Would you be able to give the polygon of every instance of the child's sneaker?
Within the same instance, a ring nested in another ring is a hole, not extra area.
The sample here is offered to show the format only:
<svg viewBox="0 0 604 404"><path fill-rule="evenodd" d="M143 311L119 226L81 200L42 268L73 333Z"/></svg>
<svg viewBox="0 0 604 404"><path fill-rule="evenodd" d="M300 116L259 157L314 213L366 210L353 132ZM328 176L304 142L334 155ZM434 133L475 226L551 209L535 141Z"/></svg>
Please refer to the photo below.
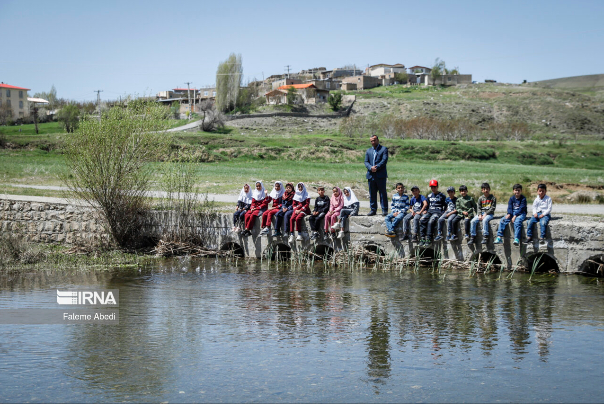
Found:
<svg viewBox="0 0 604 404"><path fill-rule="evenodd" d="M494 242L494 244L502 244L503 242L502 238L499 236L497 236Z"/></svg>
<svg viewBox="0 0 604 404"><path fill-rule="evenodd" d="M471 237L467 238L467 243L469 244L473 244L474 242L474 236L469 236Z"/></svg>
<svg viewBox="0 0 604 404"><path fill-rule="evenodd" d="M267 235L270 231L271 230L267 227L264 227L260 232L261 235Z"/></svg>
<svg viewBox="0 0 604 404"><path fill-rule="evenodd" d="M240 234L244 237L247 237L252 234L251 233L250 231L246 229L247 230L245 230Z"/></svg>
<svg viewBox="0 0 604 404"><path fill-rule="evenodd" d="M343 230L340 230L337 236L338 239L343 239L345 234Z"/></svg>
<svg viewBox="0 0 604 404"><path fill-rule="evenodd" d="M342 229L341 228L340 222L336 222L331 228L331 229L336 230Z"/></svg>
<svg viewBox="0 0 604 404"><path fill-rule="evenodd" d="M296 236L296 240L298 241L303 241L303 237L299 231L297 238Z"/></svg>
<svg viewBox="0 0 604 404"><path fill-rule="evenodd" d="M540 238L539 241L540 245L546 245L547 243L547 242L546 238Z"/></svg>
<svg viewBox="0 0 604 404"><path fill-rule="evenodd" d="M295 238L293 233L291 233L288 239L288 243L290 243L290 244L294 242L295 240Z"/></svg>
<svg viewBox="0 0 604 404"><path fill-rule="evenodd" d="M424 247L428 247L432 244L432 240L430 238L426 238L424 241Z"/></svg>
<svg viewBox="0 0 604 404"><path fill-rule="evenodd" d="M449 239L450 241L454 241L458 240L458 238L456 234L452 234Z"/></svg>
<svg viewBox="0 0 604 404"><path fill-rule="evenodd" d="M525 241L523 242L526 244L532 244L533 242L533 241L532 237L527 237Z"/></svg>
<svg viewBox="0 0 604 404"><path fill-rule="evenodd" d="M276 230L275 230L272 235L272 237L281 237L282 235L282 233L280 231Z"/></svg>
<svg viewBox="0 0 604 404"><path fill-rule="evenodd" d="M396 237L396 233L392 231L386 231L385 236L391 238L392 238Z"/></svg>
<svg viewBox="0 0 604 404"><path fill-rule="evenodd" d="M438 233L436 237L435 236L434 241L439 241L443 239L443 237L441 233Z"/></svg>
<svg viewBox="0 0 604 404"><path fill-rule="evenodd" d="M311 240L315 240L318 236L318 232L314 231L313 232L310 237Z"/></svg>
<svg viewBox="0 0 604 404"><path fill-rule="evenodd" d="M515 238L513 242L514 246L519 246L520 244L520 240L517 238Z"/></svg>
<svg viewBox="0 0 604 404"><path fill-rule="evenodd" d="M466 240L471 238L471 235L467 234L466 233L464 237Z"/></svg>

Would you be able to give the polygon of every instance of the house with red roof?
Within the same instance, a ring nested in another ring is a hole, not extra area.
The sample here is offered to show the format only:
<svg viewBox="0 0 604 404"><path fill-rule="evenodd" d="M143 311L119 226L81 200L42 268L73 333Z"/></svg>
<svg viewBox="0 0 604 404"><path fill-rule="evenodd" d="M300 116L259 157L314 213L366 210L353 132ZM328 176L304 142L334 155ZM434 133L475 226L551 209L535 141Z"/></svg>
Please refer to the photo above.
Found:
<svg viewBox="0 0 604 404"><path fill-rule="evenodd" d="M314 84L310 83L300 84L284 85L265 94L267 104L272 105L287 104L287 93L290 87L291 88L295 89L297 96L293 104L316 104L322 102L327 102L329 95L329 90L317 88Z"/></svg>
<svg viewBox="0 0 604 404"><path fill-rule="evenodd" d="M27 93L30 89L7 84L0 82L0 119L5 119L10 116L12 120L24 119L29 116L29 110L28 95Z"/></svg>

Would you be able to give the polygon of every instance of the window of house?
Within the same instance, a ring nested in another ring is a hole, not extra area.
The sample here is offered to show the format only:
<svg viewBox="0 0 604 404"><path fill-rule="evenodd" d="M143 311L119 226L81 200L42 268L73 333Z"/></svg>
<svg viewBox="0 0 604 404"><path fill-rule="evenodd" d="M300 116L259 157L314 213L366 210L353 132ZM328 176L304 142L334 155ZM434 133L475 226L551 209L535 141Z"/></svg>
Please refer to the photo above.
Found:
<svg viewBox="0 0 604 404"><path fill-rule="evenodd" d="M6 90L6 95L7 99L9 96L10 98L11 92L10 90Z"/></svg>
<svg viewBox="0 0 604 404"><path fill-rule="evenodd" d="M326 82L326 88L329 89L330 89L330 82Z"/></svg>
<svg viewBox="0 0 604 404"><path fill-rule="evenodd" d="M204 96L208 96L208 91L204 91Z"/></svg>
<svg viewBox="0 0 604 404"><path fill-rule="evenodd" d="M23 109L23 101L19 101L19 108L22 109Z"/></svg>
<svg viewBox="0 0 604 404"><path fill-rule="evenodd" d="M11 106L11 100L7 100L7 104L10 108Z"/></svg>
<svg viewBox="0 0 604 404"><path fill-rule="evenodd" d="M20 90L19 93L19 98L23 98L23 91Z"/></svg>

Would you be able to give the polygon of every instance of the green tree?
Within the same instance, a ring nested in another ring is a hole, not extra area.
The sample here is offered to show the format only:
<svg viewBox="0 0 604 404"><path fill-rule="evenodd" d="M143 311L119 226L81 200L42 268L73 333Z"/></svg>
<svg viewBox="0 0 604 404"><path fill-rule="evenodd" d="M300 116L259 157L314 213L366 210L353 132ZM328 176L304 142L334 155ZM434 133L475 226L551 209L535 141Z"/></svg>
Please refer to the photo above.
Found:
<svg viewBox="0 0 604 404"><path fill-rule="evenodd" d="M61 122L66 132L71 133L75 131L78 127L79 121L80 111L78 107L74 102L70 104L65 106L58 112L57 117L58 121Z"/></svg>
<svg viewBox="0 0 604 404"><path fill-rule="evenodd" d="M172 114L175 119L179 119L180 115L180 109L181 105L179 101L174 101L176 102L173 102L170 109Z"/></svg>
<svg viewBox="0 0 604 404"><path fill-rule="evenodd" d="M229 112L235 109L237 105L238 96L242 81L243 75L243 71L241 55L237 55L233 53L223 62L219 63L216 76L216 108L220 111Z"/></svg>
<svg viewBox="0 0 604 404"><path fill-rule="evenodd" d="M448 71L448 74L454 75L458 75L460 74L459 69L459 67L457 66L452 69L453 70Z"/></svg>
<svg viewBox="0 0 604 404"><path fill-rule="evenodd" d="M441 58L436 58L435 62L433 66L430 74L434 84L435 84L437 80L441 78L443 74L446 74L446 65L445 61L441 60L439 59Z"/></svg>
<svg viewBox="0 0 604 404"><path fill-rule="evenodd" d="M148 164L168 152L171 138L165 131L169 125L164 107L154 102L134 100L126 108L116 107L109 109L100 122L93 117L86 117L80 124L78 129L67 137L65 149L66 163L68 169L62 179L73 197L84 201L92 207L99 210L108 232L118 246L127 247L134 246L137 240L136 236L145 214L149 210L150 201L146 193L153 175L152 167Z"/></svg>
<svg viewBox="0 0 604 404"><path fill-rule="evenodd" d="M298 97L298 94L296 89L292 86L289 86L287 90L286 99L288 110L292 111L291 110L296 101Z"/></svg>
<svg viewBox="0 0 604 404"><path fill-rule="evenodd" d="M337 111L341 108L342 104L342 94L340 93L336 93L334 94L330 94L328 98L328 103L332 109L333 111Z"/></svg>
<svg viewBox="0 0 604 404"><path fill-rule="evenodd" d="M399 73L395 73L394 75L395 81L399 83L400 84L406 84L408 81L408 73L406 72L403 72Z"/></svg>

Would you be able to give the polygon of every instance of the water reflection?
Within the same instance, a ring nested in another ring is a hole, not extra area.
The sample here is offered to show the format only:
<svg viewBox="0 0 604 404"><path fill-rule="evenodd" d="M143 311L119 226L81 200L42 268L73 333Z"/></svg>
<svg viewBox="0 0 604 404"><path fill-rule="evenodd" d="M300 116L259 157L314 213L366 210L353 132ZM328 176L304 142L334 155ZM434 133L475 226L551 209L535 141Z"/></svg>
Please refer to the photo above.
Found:
<svg viewBox="0 0 604 404"><path fill-rule="evenodd" d="M120 289L120 326L110 327L96 325L44 328L37 334L27 333L23 326L7 326L0 330L0 350L6 359L0 363L0 395L19 402L23 389L36 393L52 379L68 385L64 395L43 396L48 401L149 400L194 401L238 401L254 397L258 401L286 401L289 393L303 401L371 401L393 391L400 392L394 399L443 401L448 396L420 389L435 371L448 371L438 377L450 389L470 372L479 369L530 369L531 376L556 378L550 372L566 360L566 344L558 342L566 337L560 330L581 328L586 335L599 336L604 320L604 311L600 303L604 294L599 283L572 276L538 276L529 281L527 276L471 276L462 272L440 273L427 271L401 273L298 271L253 262L235 266L220 261L183 259L165 262L139 272L106 271L90 272L43 271L17 275L0 274L0 309L47 299L56 288L83 285ZM476 400L497 396L497 391L475 384ZM603 355L590 353L591 341L583 344L581 353L598 365ZM514 386L531 386L528 374L519 373L513 377ZM31 353L35 350L37 361L53 371L51 377L32 364ZM13 378L21 371L38 376L38 385L25 378ZM526 396L515 396L512 388L507 399L530 399ZM52 349L44 347L48 340L57 340ZM570 377L568 373L559 375L560 380Z"/></svg>

